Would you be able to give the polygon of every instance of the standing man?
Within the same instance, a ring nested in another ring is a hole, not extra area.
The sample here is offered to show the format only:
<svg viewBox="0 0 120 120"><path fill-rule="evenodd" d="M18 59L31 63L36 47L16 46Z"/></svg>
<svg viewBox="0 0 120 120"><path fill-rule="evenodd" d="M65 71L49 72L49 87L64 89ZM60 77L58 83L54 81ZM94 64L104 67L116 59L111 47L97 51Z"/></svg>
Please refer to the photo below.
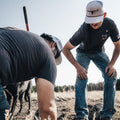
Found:
<svg viewBox="0 0 120 120"><path fill-rule="evenodd" d="M104 99L103 108L100 114L101 116L101 120L111 120L113 115L115 112L114 104L115 94L116 76L117 74L114 65L119 55L120 51L120 39L118 30L114 22L114 21L109 18L106 17L106 12L103 11L103 3L100 1L93 1L89 2L86 8L86 14L85 21L78 30L70 39L66 44L63 49L63 52L66 57L71 63L75 68L77 72L77 77L75 87L76 97L75 106L75 110L77 118L77 120L87 120L88 118L88 112L86 100L86 95L85 91L87 84L88 79L87 75L88 67L90 63L91 59L92 60L102 73L102 75L104 79ZM103 46L106 41L106 40L110 37L114 45L114 49L113 54L111 59L110 61L108 57L104 51L104 50ZM77 52L76 61L71 52L71 50L77 46L78 45L80 46L77 48Z"/></svg>
<svg viewBox="0 0 120 120"><path fill-rule="evenodd" d="M9 109L9 106L7 101L4 95L3 89L3 85L6 85L28 80L33 78L35 77L37 92L38 98L38 102L39 114L42 120L46 120L50 119L51 120L57 120L56 107L54 95L54 87L56 76L56 71L57 73L56 67L56 63L60 64L62 59L60 54L62 49L62 46L60 40L55 37L46 34L42 34L41 37L33 33L21 30L8 27L9 28L0 28L0 120L5 120L5 109Z"/></svg>

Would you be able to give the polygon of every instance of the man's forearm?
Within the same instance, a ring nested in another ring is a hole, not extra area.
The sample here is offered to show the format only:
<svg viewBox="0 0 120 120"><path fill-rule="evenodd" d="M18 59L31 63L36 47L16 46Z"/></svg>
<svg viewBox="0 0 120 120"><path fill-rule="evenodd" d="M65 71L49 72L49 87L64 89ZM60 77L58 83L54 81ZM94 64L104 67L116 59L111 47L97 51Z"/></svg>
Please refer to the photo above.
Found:
<svg viewBox="0 0 120 120"><path fill-rule="evenodd" d="M115 63L120 53L120 46L116 46L118 47L114 47L116 48L114 49L112 58L109 64L110 65L112 65L112 67Z"/></svg>
<svg viewBox="0 0 120 120"><path fill-rule="evenodd" d="M55 101L54 90L54 85L52 83L45 79L41 78L37 78L35 79L36 81L36 86L37 90L38 100L39 114L42 120L44 120L50 118L50 120L57 120L57 114Z"/></svg>
<svg viewBox="0 0 120 120"><path fill-rule="evenodd" d="M83 80L87 78L87 70L78 63L75 59L71 52L71 48L72 49L75 47L71 45L70 42L68 42L63 49L63 53L70 62L72 64L74 64L72 65L76 68L78 76L79 76L79 78Z"/></svg>
<svg viewBox="0 0 120 120"><path fill-rule="evenodd" d="M75 66L75 69L78 64L78 62L77 62L69 49L65 49L64 48L63 53L67 59L68 59L71 64L73 64L74 68Z"/></svg>

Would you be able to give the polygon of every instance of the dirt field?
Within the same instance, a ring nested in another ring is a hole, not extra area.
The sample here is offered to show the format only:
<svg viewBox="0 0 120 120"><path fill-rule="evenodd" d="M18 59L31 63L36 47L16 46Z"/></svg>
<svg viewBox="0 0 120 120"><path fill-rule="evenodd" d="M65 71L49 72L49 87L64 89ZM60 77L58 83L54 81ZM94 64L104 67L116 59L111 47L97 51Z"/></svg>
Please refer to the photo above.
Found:
<svg viewBox="0 0 120 120"><path fill-rule="evenodd" d="M64 92L62 93L55 93L57 108L58 113L57 117L58 116L57 120L73 120L75 118L74 105L75 100L75 96L74 92ZM87 98L88 104L94 105L95 104L100 103L102 104L103 99L102 95L103 97L103 92L101 91L93 91L91 92L87 92ZM116 92L115 107L117 111L113 118L113 120L120 120L120 91L118 91ZM13 118L16 120L28 120L26 113L28 106L28 105L25 101L23 107L21 114L22 115L16 116ZM31 103L32 102L31 106L33 107L31 107L33 114L34 114L38 107L36 106L38 105L37 102L37 98L36 93L32 94L32 99ZM19 107L19 103L18 103L16 108L15 113L17 113Z"/></svg>

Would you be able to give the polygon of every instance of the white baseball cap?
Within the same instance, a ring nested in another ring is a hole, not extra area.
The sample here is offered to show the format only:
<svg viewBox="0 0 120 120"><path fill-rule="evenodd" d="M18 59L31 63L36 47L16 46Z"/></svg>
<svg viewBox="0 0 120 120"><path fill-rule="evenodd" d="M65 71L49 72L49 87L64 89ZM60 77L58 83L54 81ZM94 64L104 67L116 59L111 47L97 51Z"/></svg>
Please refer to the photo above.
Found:
<svg viewBox="0 0 120 120"><path fill-rule="evenodd" d="M100 1L95 0L93 1L92 1L87 4L86 11L85 23L89 24L93 23L97 23L103 21L104 17L103 3Z"/></svg>
<svg viewBox="0 0 120 120"><path fill-rule="evenodd" d="M61 64L62 60L61 54L60 54L62 50L62 44L60 40L58 38L51 35L53 41L56 42L57 46L57 54L55 58L56 63L57 65Z"/></svg>
<svg viewBox="0 0 120 120"><path fill-rule="evenodd" d="M41 36L40 34L41 37L49 41L54 41L56 43L57 55L55 57L56 65L57 65L61 64L62 60L61 54L62 48L62 44L60 40L56 37L45 33L44 32Z"/></svg>

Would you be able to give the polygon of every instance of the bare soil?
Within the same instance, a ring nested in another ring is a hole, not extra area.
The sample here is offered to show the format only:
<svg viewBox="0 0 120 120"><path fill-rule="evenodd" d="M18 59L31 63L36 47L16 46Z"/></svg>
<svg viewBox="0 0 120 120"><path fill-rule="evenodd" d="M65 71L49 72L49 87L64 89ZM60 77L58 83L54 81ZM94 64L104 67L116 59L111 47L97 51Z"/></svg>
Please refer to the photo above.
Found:
<svg viewBox="0 0 120 120"><path fill-rule="evenodd" d="M57 116L58 116L57 120L74 120L75 116L74 108L75 98L75 94L72 90L72 92L63 92L55 93L56 102L57 106L57 113L58 111ZM87 100L88 104L94 105L98 103L103 103L103 91L94 91L90 92L87 92ZM115 105L116 111L115 115L113 116L113 120L120 120L120 91L116 91ZM13 117L15 118L13 119L18 120L29 120L29 119L26 113L28 108L28 103L24 102L23 104L23 108L21 114ZM36 93L32 93L31 106L31 110L34 115L35 112L38 108L37 96ZM19 108L19 104L18 102L15 110L15 114L16 114Z"/></svg>

